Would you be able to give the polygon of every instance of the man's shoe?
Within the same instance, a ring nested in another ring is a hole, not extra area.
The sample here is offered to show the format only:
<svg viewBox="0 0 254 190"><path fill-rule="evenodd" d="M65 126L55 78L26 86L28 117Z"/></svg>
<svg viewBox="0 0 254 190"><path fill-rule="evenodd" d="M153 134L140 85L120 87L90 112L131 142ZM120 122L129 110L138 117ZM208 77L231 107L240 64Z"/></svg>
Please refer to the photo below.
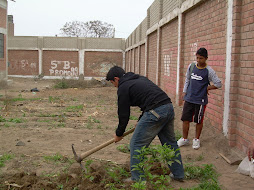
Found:
<svg viewBox="0 0 254 190"><path fill-rule="evenodd" d="M178 147L184 146L189 144L189 140L187 139L185 139L182 137L177 141Z"/></svg>
<svg viewBox="0 0 254 190"><path fill-rule="evenodd" d="M172 179L180 182L184 182L184 178L175 178L173 174L174 173L170 173L169 175Z"/></svg>
<svg viewBox="0 0 254 190"><path fill-rule="evenodd" d="M192 144L193 149L197 149L196 150L200 148L200 140L195 138L194 140L193 138L193 146Z"/></svg>

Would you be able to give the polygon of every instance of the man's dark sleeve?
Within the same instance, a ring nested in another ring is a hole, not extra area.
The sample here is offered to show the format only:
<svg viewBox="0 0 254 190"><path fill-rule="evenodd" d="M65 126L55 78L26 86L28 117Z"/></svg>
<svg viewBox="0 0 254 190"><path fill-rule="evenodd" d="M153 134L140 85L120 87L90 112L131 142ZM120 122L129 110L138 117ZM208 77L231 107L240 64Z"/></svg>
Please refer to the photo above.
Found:
<svg viewBox="0 0 254 190"><path fill-rule="evenodd" d="M130 101L129 96L128 89L124 89L120 88L122 89L118 89L118 114L119 122L118 126L116 130L116 135L120 137L121 136L122 136L125 131L126 128L128 124L130 115Z"/></svg>

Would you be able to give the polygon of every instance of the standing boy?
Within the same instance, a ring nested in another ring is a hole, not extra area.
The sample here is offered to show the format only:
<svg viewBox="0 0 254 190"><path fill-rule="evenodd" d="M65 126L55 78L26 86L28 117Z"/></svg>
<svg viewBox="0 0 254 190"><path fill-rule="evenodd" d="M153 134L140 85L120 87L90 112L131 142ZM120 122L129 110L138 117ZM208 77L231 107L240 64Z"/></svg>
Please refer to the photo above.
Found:
<svg viewBox="0 0 254 190"><path fill-rule="evenodd" d="M200 137L203 126L203 122L205 110L208 100L209 91L214 89L221 88L222 85L220 80L213 69L209 66L208 66L206 62L208 58L208 54L206 48L200 48L196 53L196 57L197 63L190 64L188 68L186 73L186 77L183 92L183 100L185 101L184 105L181 119L183 122L183 138L179 139L177 143L179 147L189 144L188 135L190 122L192 122L194 117L194 121L196 124L196 134L193 140L193 145L191 146L195 149L200 149ZM213 85L210 85L210 82L213 82Z"/></svg>
<svg viewBox="0 0 254 190"><path fill-rule="evenodd" d="M130 143L131 161L131 179L126 181L136 181L143 180L142 175L143 173L136 170L132 170L140 161L134 157L140 154L137 150L140 150L144 146L148 147L157 134L162 145L166 144L171 146L172 149L176 150L176 157L180 162L181 164L175 162L169 167L175 180L183 181L184 176L184 172L181 157L174 134L174 109L170 99L164 91L147 78L131 72L126 73L122 68L115 66L110 69L107 75L106 80L110 81L114 86L118 88L117 94L118 96L118 114L119 122L115 134L115 143L121 140L129 120L130 114L130 106L139 106L143 112L139 119Z"/></svg>

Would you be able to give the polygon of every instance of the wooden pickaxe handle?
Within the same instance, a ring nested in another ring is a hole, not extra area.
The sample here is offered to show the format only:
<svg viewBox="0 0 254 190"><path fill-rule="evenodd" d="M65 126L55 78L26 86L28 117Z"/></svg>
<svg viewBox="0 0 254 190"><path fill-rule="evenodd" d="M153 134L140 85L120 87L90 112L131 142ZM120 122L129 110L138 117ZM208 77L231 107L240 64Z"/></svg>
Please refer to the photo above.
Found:
<svg viewBox="0 0 254 190"><path fill-rule="evenodd" d="M72 144L72 148L74 155L74 157L77 162L81 163L82 160L92 154L113 143L114 141L115 143L115 139L113 137L112 139L92 149L88 151L83 153L79 156L78 157L74 149L73 145ZM131 129L127 131L123 134L123 137L128 135L134 131L136 129L134 128Z"/></svg>

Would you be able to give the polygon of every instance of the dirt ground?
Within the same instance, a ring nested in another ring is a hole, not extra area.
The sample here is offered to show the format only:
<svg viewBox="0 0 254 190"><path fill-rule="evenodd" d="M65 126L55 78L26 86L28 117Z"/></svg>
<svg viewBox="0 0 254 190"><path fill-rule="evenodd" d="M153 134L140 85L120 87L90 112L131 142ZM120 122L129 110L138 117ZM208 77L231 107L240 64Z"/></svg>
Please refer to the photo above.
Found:
<svg viewBox="0 0 254 190"><path fill-rule="evenodd" d="M38 80L30 79L10 78L10 85L6 88L0 88L0 157L6 154L13 155L13 158L5 162L3 167L0 167L0 189L110 189L99 185L103 177L103 169L109 165L124 165L128 168L129 158L129 154L121 152L116 148L122 145L127 145L132 135L128 136L118 143L114 143L88 157L84 160L94 160L92 168L93 172L97 174L97 178L90 180L88 179L82 180L79 176L81 172L78 165L73 163L73 155L71 147L73 143L78 154L83 153L113 138L114 132L118 122L117 113L117 97L116 93L117 89L111 86L107 85L103 87L99 84L88 88L80 88L58 89L53 88L55 81L51 80ZM223 159L219 153L227 156L236 155L243 158L243 155L228 147L223 135L215 132L209 125L209 121L206 121L202 134L201 143L201 148L198 150L193 150L191 146L181 147L181 152L184 163L193 163L194 165L213 164L220 175L219 182L223 189L234 190L249 190L254 189L254 180L248 176L241 175L235 172L239 165L230 165ZM183 182L171 181L169 185L175 189L184 188L190 188L200 183L196 180L186 180ZM181 132L181 123L180 119L181 111L182 107L175 107L176 116L175 123L175 130ZM137 118L140 114L139 109L133 108L131 112L132 117ZM60 162L55 162L49 159L55 158L57 155L61 155ZM127 128L133 127L137 121L131 120ZM194 127L190 128L190 140L194 135ZM32 88L37 88L40 92L31 92ZM157 137L152 144L159 144Z"/></svg>

